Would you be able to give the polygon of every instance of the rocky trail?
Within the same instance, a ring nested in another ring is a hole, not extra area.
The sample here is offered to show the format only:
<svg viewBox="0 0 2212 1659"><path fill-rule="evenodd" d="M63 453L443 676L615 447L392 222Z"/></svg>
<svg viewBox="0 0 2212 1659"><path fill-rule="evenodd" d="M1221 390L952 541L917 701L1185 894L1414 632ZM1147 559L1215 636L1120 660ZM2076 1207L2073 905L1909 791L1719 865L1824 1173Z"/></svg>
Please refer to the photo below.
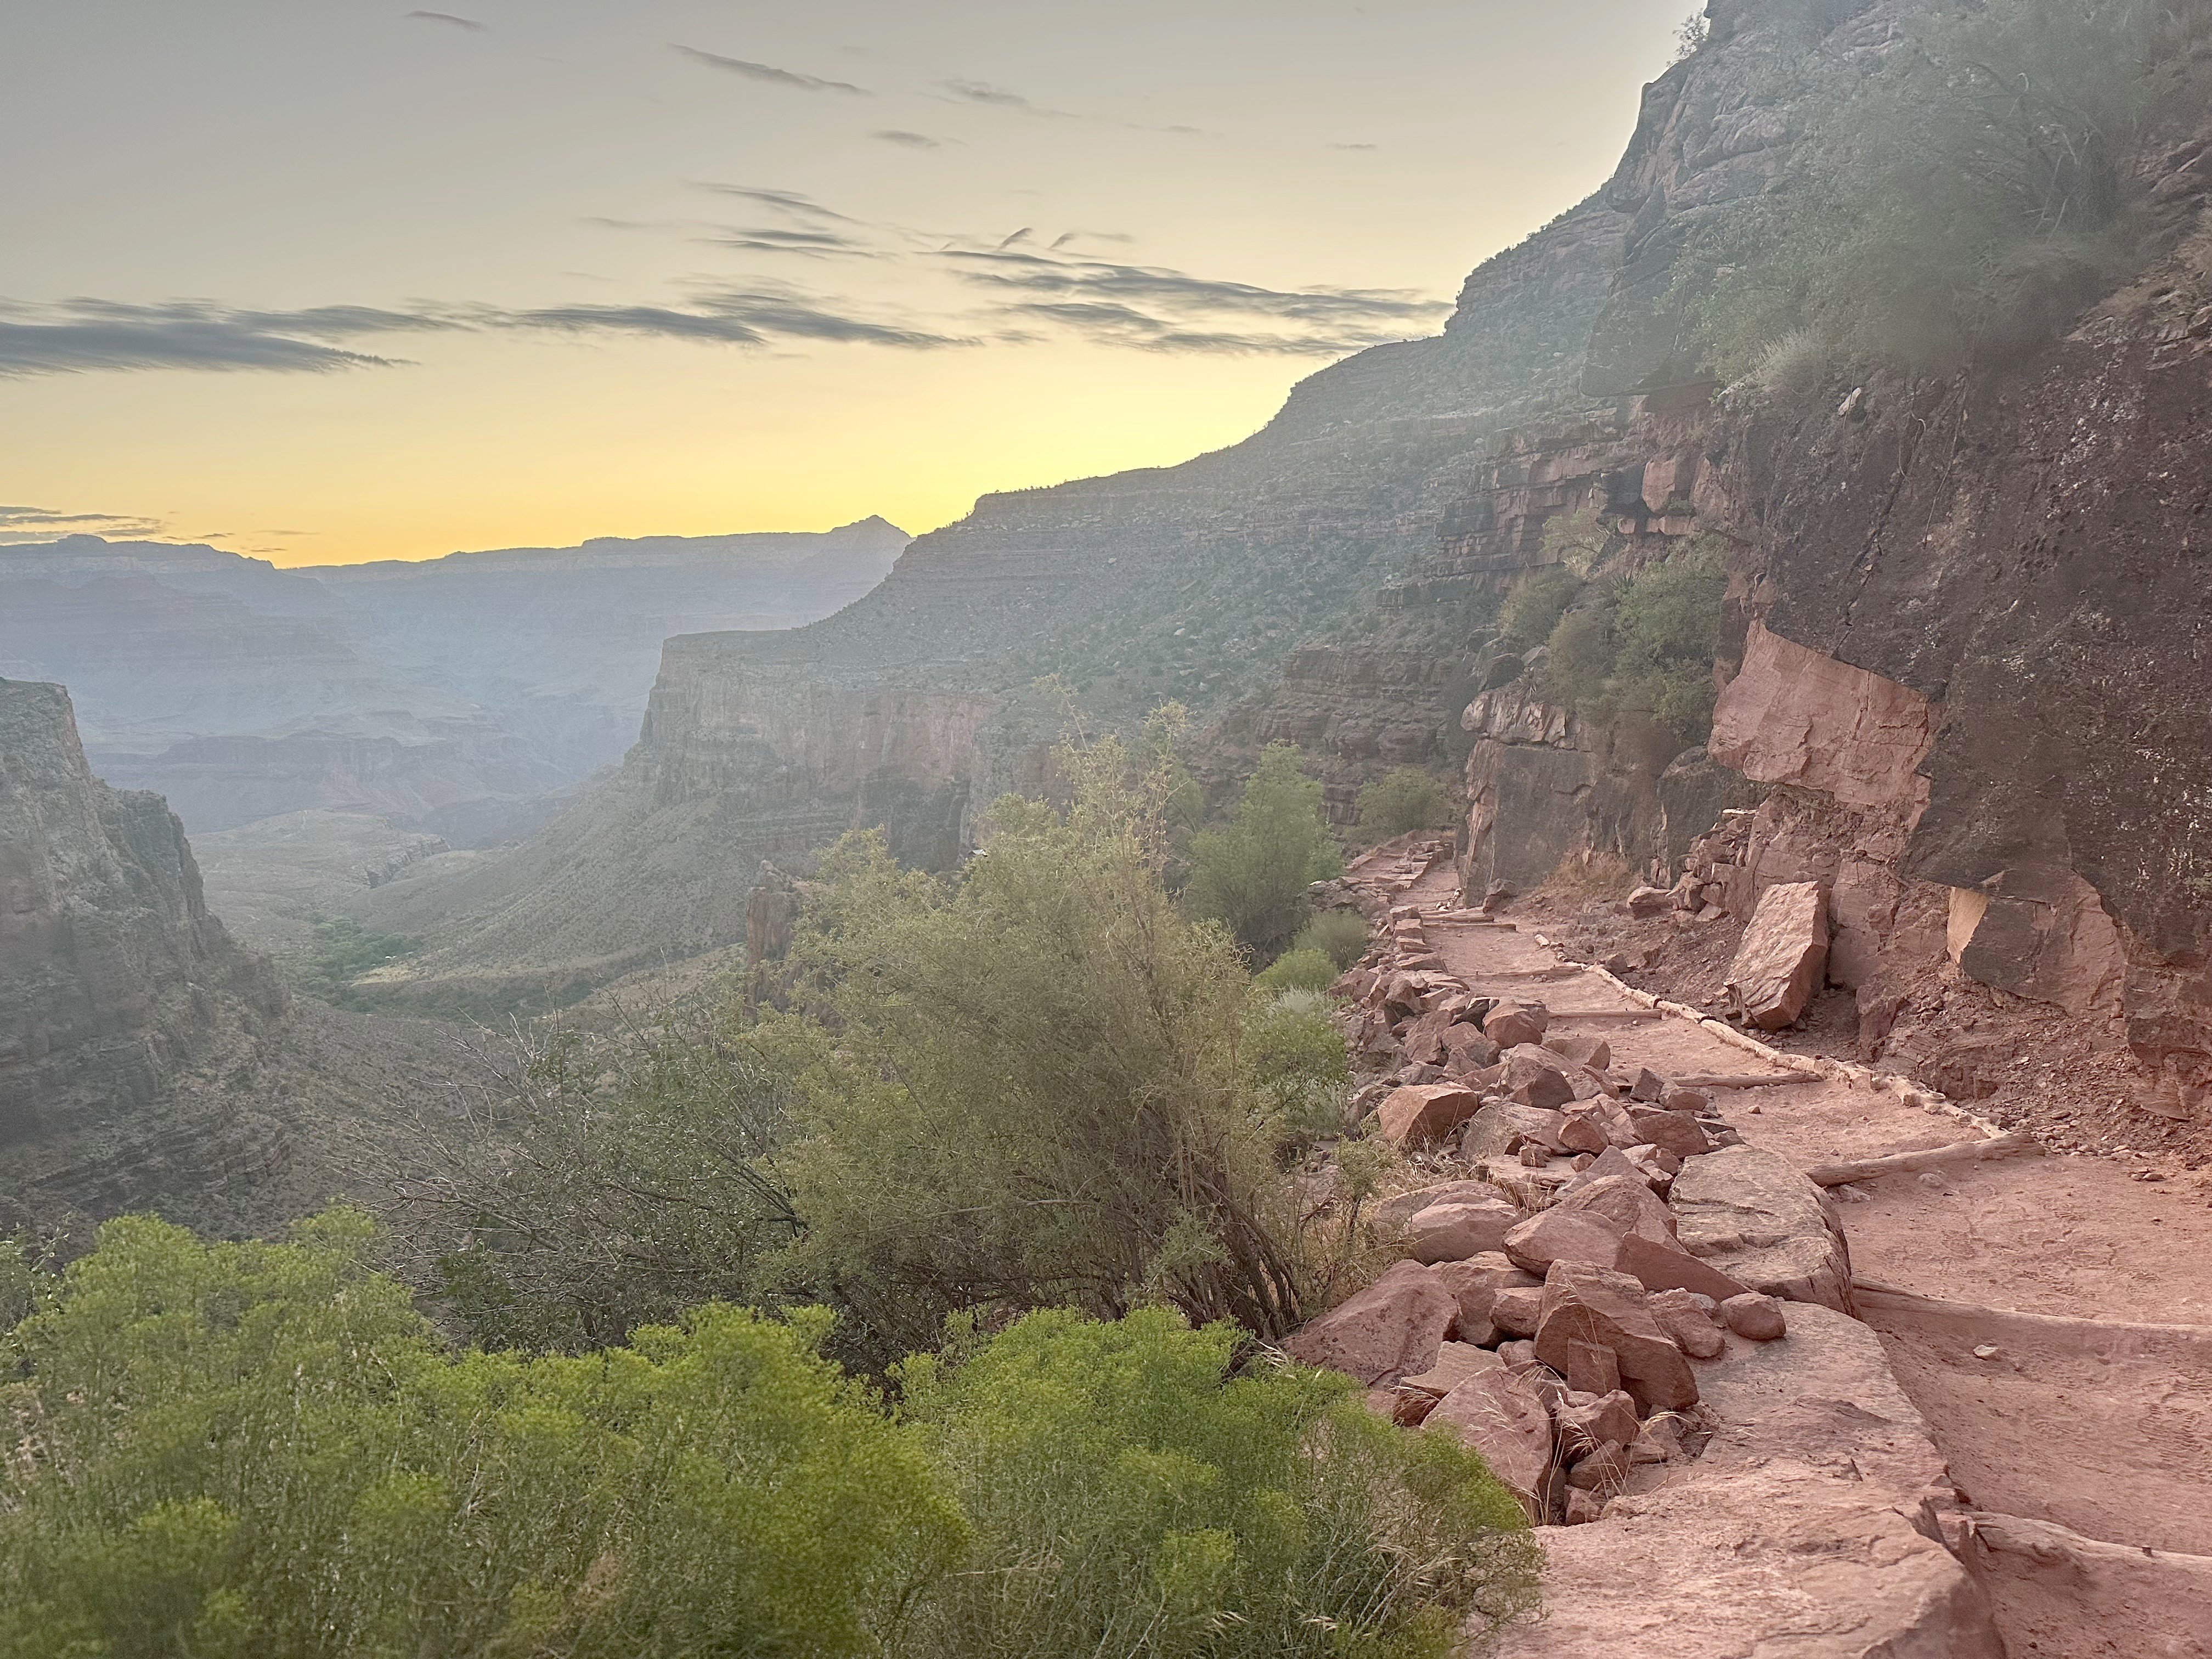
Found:
<svg viewBox="0 0 2212 1659"><path fill-rule="evenodd" d="M2212 1208L2103 1159L2046 1155L1911 1082L1826 1057L1782 1054L1730 1027L1632 988L1504 917L1464 908L1448 848L1393 844L1355 864L1348 879L1389 908L1372 999L1395 969L1443 996L1430 1024L1515 1004L1539 1011L1543 1049L1577 1057L1605 1092L1655 1073L1724 1147L1736 1139L1814 1177L1797 1183L1848 1244L1838 1308L1785 1299L1790 1335L1770 1344L1727 1337L1725 1352L1693 1365L1708 1446L1633 1468L1547 1528L1547 1622L1507 1644L1516 1656L1658 1652L1678 1656L2010 1655L2015 1659L2212 1655ZM1456 1133L1401 1139L1428 1182L1482 1177L1539 1216L1590 1181L1540 1149L1513 1164L1487 1121L1517 1109L1513 1048L1487 1070L1468 1048L1437 1049L1443 1067L1377 1050L1370 1013L1364 1063L1389 1073L1364 1097L1481 1094L1486 1108ZM1671 1161L1680 1247L1759 1289L1765 1234L1715 1232L1685 1191L1739 1154ZM1524 1228L1503 1245L1516 1267L1543 1271ZM1634 1146L1635 1169L1663 1194L1670 1180ZM1417 1242L1442 1211L1412 1218L1394 1212ZM1413 1024L1400 1021L1392 1040L1419 1048ZM1432 1409L1446 1422L1462 1396L1447 1392Z"/></svg>

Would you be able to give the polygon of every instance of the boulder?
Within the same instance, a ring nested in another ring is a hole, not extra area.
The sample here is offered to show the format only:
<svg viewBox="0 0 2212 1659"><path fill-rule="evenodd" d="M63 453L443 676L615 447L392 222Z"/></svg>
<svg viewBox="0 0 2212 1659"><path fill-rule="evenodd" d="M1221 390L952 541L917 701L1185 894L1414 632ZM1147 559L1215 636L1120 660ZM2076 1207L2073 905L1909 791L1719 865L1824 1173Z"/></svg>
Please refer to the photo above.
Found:
<svg viewBox="0 0 2212 1659"><path fill-rule="evenodd" d="M1563 1369L1573 1342L1588 1341L1609 1348L1617 1356L1622 1383L1644 1411L1682 1409L1696 1403L1699 1391L1686 1357L1649 1311L1644 1289L1629 1276L1583 1261L1555 1260L1547 1274L1535 1339L1539 1359L1558 1370Z"/></svg>
<svg viewBox="0 0 2212 1659"><path fill-rule="evenodd" d="M1638 886L1632 890L1626 901L1631 915L1640 919L1648 919L1663 913L1674 907L1674 895L1670 890L1657 888L1647 884Z"/></svg>
<svg viewBox="0 0 2212 1659"><path fill-rule="evenodd" d="M1570 1459L1583 1456L1605 1443L1627 1443L1638 1438L1640 1426L1633 1399L1625 1390L1615 1389L1602 1395L1571 1394L1554 1414L1561 1448Z"/></svg>
<svg viewBox="0 0 2212 1659"><path fill-rule="evenodd" d="M1588 1525L1603 1519L1606 1500L1601 1494L1577 1488L1570 1488L1565 1496L1563 1525L1570 1528Z"/></svg>
<svg viewBox="0 0 2212 1659"><path fill-rule="evenodd" d="M1446 1027L1441 1040L1447 1054L1443 1063L1449 1067L1468 1071L1484 1069L1496 1064L1501 1053L1498 1044L1489 1039L1477 1025L1461 1021Z"/></svg>
<svg viewBox="0 0 2212 1659"><path fill-rule="evenodd" d="M1595 1072L1603 1072L1611 1065L1611 1049L1604 1040L1595 1036L1562 1034L1543 1037L1540 1045L1576 1065Z"/></svg>
<svg viewBox="0 0 2212 1659"><path fill-rule="evenodd" d="M1776 884L1761 894L1723 988L1736 1014L1763 1030L1778 1030L1796 1022L1824 981L1828 948L1828 904L1826 885L1817 881Z"/></svg>
<svg viewBox="0 0 2212 1659"><path fill-rule="evenodd" d="M1637 1161L1637 1154L1654 1152L1652 1148L1638 1146L1622 1148L1609 1146L1600 1152L1565 1184L1561 1195L1600 1180L1622 1176L1638 1180L1655 1191L1667 1182L1656 1170Z"/></svg>
<svg viewBox="0 0 2212 1659"><path fill-rule="evenodd" d="M1415 1260L1430 1264L1461 1261L1502 1249L1505 1235L1526 1218L1524 1211L1501 1195L1439 1200L1416 1213L1405 1225L1405 1243Z"/></svg>
<svg viewBox="0 0 2212 1659"><path fill-rule="evenodd" d="M1540 1285L1534 1287L1512 1286L1498 1288L1492 1298L1489 1317L1493 1327L1508 1337L1526 1340L1533 1339L1540 1323L1543 1293Z"/></svg>
<svg viewBox="0 0 2212 1659"><path fill-rule="evenodd" d="M1620 1389L1621 1381L1617 1357L1611 1349L1589 1341L1570 1341L1565 1376L1570 1392L1601 1396Z"/></svg>
<svg viewBox="0 0 2212 1659"><path fill-rule="evenodd" d="M1619 1235L1637 1235L1673 1249L1676 1245L1675 1221L1669 1209L1636 1174L1610 1176L1574 1184L1554 1207L1554 1212L1588 1212L1604 1218Z"/></svg>
<svg viewBox="0 0 2212 1659"><path fill-rule="evenodd" d="M1405 1375L1427 1370L1459 1320L1459 1301L1426 1266L1402 1261L1389 1267L1371 1285L1292 1334L1282 1345L1291 1357L1308 1364L1340 1370L1370 1385L1393 1382Z"/></svg>
<svg viewBox="0 0 2212 1659"><path fill-rule="evenodd" d="M1557 1261L1573 1261L1611 1267L1618 1261L1621 1245L1620 1231L1609 1217L1601 1212L1555 1206L1526 1219L1508 1232L1502 1242L1504 1251L1515 1264L1533 1273L1545 1275Z"/></svg>
<svg viewBox="0 0 2212 1659"><path fill-rule="evenodd" d="M1464 1260L1437 1264L1434 1269L1437 1277L1456 1297L1459 1307L1458 1333L1462 1341L1485 1346L1498 1340L1497 1328L1492 1322L1492 1298L1500 1291L1515 1288L1540 1290L1541 1279L1515 1266L1501 1251L1479 1255Z"/></svg>
<svg viewBox="0 0 2212 1659"><path fill-rule="evenodd" d="M1471 1160L1505 1158L1532 1141L1552 1153L1567 1150L1559 1138L1564 1120L1558 1111L1529 1107L1512 1101L1493 1101L1484 1106L1468 1123L1462 1135L1462 1154Z"/></svg>
<svg viewBox="0 0 2212 1659"><path fill-rule="evenodd" d="M1575 1463L1567 1477L1571 1488L1607 1495L1618 1492L1626 1479L1631 1459L1626 1444L1608 1442Z"/></svg>
<svg viewBox="0 0 2212 1659"><path fill-rule="evenodd" d="M1366 1210L1370 1221L1379 1232L1395 1233L1421 1211L1440 1202L1507 1198L1503 1190L1487 1181L1460 1180L1431 1183L1374 1200Z"/></svg>
<svg viewBox="0 0 2212 1659"><path fill-rule="evenodd" d="M1516 1003L1499 1003L1483 1021L1484 1034L1502 1048L1539 1042L1548 1023L1548 1016Z"/></svg>
<svg viewBox="0 0 2212 1659"><path fill-rule="evenodd" d="M1387 1097L1378 1109L1381 1135L1391 1143L1410 1152L1431 1148L1480 1109L1480 1097L1464 1085L1446 1083L1402 1086Z"/></svg>
<svg viewBox="0 0 2212 1659"><path fill-rule="evenodd" d="M1669 1198L1682 1247L1748 1289L1793 1301L1817 1303L1850 1314L1848 1248L1820 1189L1788 1161L1770 1152L1738 1145L1686 1160L1674 1180Z"/></svg>
<svg viewBox="0 0 2212 1659"><path fill-rule="evenodd" d="M1500 1085L1515 1102L1536 1109L1547 1109L1564 1108L1577 1099L1576 1090L1559 1057L1533 1043L1522 1043L1507 1049L1503 1055L1504 1073Z"/></svg>
<svg viewBox="0 0 2212 1659"><path fill-rule="evenodd" d="M1700 1155L1713 1150L1713 1142L1692 1115L1648 1105L1632 1104L1625 1107L1626 1113L1639 1141L1668 1151L1681 1159Z"/></svg>
<svg viewBox="0 0 2212 1659"><path fill-rule="evenodd" d="M1786 1334L1787 1327L1779 1303L1771 1296L1749 1291L1721 1300L1717 1311L1729 1330L1748 1340L1763 1342L1778 1340Z"/></svg>
<svg viewBox="0 0 2212 1659"><path fill-rule="evenodd" d="M1617 1150L1623 1162L1653 1190L1663 1197L1671 1188L1672 1179L1680 1171L1683 1160L1675 1154L1662 1148L1645 1144Z"/></svg>
<svg viewBox="0 0 2212 1659"><path fill-rule="evenodd" d="M1692 1358L1710 1359L1719 1356L1726 1346L1723 1334L1696 1296L1686 1290L1675 1288L1659 1291L1648 1297L1646 1306L1658 1324Z"/></svg>
<svg viewBox="0 0 2212 1659"><path fill-rule="evenodd" d="M1436 1363L1425 1370L1401 1379L1400 1389L1421 1390L1440 1397L1480 1372L1503 1364L1495 1352L1464 1341L1448 1341L1441 1344Z"/></svg>
<svg viewBox="0 0 2212 1659"><path fill-rule="evenodd" d="M1708 1096L1698 1091L1669 1086L1659 1102L1665 1109L1693 1115L1705 1112L1710 1103Z"/></svg>
<svg viewBox="0 0 2212 1659"><path fill-rule="evenodd" d="M1717 1304L1729 1297L1743 1293L1745 1287L1708 1261L1689 1254L1675 1243L1660 1243L1642 1237L1624 1237L1615 1267L1637 1279L1650 1292L1684 1291L1703 1296Z"/></svg>
<svg viewBox="0 0 2212 1659"><path fill-rule="evenodd" d="M1645 1067L1639 1068L1631 1083L1628 1092L1631 1097L1638 1101L1656 1104L1662 1103L1669 1086L1666 1079Z"/></svg>
<svg viewBox="0 0 2212 1659"><path fill-rule="evenodd" d="M1528 1384L1502 1366L1480 1371L1445 1395L1427 1418L1428 1426L1445 1426L1481 1456L1495 1475L1519 1498L1532 1521L1543 1518L1540 1496L1552 1462L1553 1434L1551 1415L1542 1397Z"/></svg>
<svg viewBox="0 0 2212 1659"><path fill-rule="evenodd" d="M1565 1107L1560 1139L1571 1150L1601 1153L1608 1147L1624 1148L1644 1143L1626 1110L1617 1101L1602 1097L1576 1100Z"/></svg>
<svg viewBox="0 0 2212 1659"><path fill-rule="evenodd" d="M1443 1035L1453 1022L1449 1011L1437 1009L1422 1014L1401 1035L1401 1042L1405 1058L1409 1063L1440 1065L1445 1057Z"/></svg>

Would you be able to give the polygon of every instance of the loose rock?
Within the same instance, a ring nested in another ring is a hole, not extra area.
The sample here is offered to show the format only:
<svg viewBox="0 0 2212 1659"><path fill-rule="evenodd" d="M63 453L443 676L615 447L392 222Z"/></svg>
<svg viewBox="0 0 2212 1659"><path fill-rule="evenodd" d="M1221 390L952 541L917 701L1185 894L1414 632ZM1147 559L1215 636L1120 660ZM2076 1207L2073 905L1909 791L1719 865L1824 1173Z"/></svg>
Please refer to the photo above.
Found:
<svg viewBox="0 0 2212 1659"><path fill-rule="evenodd" d="M1524 1381L1503 1367L1482 1371L1445 1395L1428 1417L1428 1425L1447 1427L1481 1455L1498 1479L1519 1498L1533 1521L1542 1519L1539 1494L1552 1462L1553 1426L1549 1411L1539 1394Z"/></svg>
<svg viewBox="0 0 2212 1659"><path fill-rule="evenodd" d="M1386 1270L1373 1284L1293 1333L1284 1343L1285 1352L1303 1363L1342 1371L1371 1385L1390 1382L1429 1369L1459 1316L1458 1300L1426 1266L1403 1261Z"/></svg>
<svg viewBox="0 0 2212 1659"><path fill-rule="evenodd" d="M1534 1337L1540 1317L1543 1293L1540 1287L1501 1287L1493 1294L1489 1312L1490 1323L1509 1336L1527 1339Z"/></svg>
<svg viewBox="0 0 2212 1659"><path fill-rule="evenodd" d="M1682 1409L1698 1401L1698 1387L1686 1358L1645 1306L1645 1291L1633 1279L1605 1267L1560 1259L1549 1268L1542 1294L1536 1338L1537 1358L1557 1369L1564 1368L1572 1342L1589 1340L1611 1349L1618 1358L1623 1384L1645 1411Z"/></svg>
<svg viewBox="0 0 2212 1659"><path fill-rule="evenodd" d="M1471 1090L1454 1083L1404 1086L1392 1092L1377 1109L1381 1134L1390 1142L1411 1152L1432 1147L1480 1109L1481 1099Z"/></svg>
<svg viewBox="0 0 2212 1659"><path fill-rule="evenodd" d="M1483 1021L1483 1033L1502 1049L1540 1042L1549 1018L1516 1003L1500 1003Z"/></svg>
<svg viewBox="0 0 2212 1659"><path fill-rule="evenodd" d="M1701 1299L1685 1289L1666 1289L1651 1294L1646 1304L1657 1323L1691 1358L1711 1358L1717 1357L1726 1347L1723 1331L1700 1304Z"/></svg>
<svg viewBox="0 0 2212 1659"><path fill-rule="evenodd" d="M1525 1218L1525 1212L1502 1195L1436 1202L1416 1213L1405 1226L1407 1246L1416 1261L1431 1264L1462 1261L1501 1249L1507 1233Z"/></svg>
<svg viewBox="0 0 2212 1659"><path fill-rule="evenodd" d="M1761 1342L1777 1340L1786 1334L1786 1323L1778 1301L1773 1297L1751 1291L1727 1298L1719 1304L1719 1313L1729 1329L1747 1339Z"/></svg>
<svg viewBox="0 0 2212 1659"><path fill-rule="evenodd" d="M1527 1219L1507 1233L1502 1243L1505 1254L1518 1266L1533 1273L1546 1274L1558 1261L1574 1261L1611 1268L1619 1259L1621 1244L1620 1233L1610 1218L1600 1212L1556 1206Z"/></svg>
<svg viewBox="0 0 2212 1659"><path fill-rule="evenodd" d="M1736 1013L1761 1030L1778 1030L1796 1022L1824 981L1828 949L1828 890L1819 882L1778 883L1761 894L1723 988Z"/></svg>

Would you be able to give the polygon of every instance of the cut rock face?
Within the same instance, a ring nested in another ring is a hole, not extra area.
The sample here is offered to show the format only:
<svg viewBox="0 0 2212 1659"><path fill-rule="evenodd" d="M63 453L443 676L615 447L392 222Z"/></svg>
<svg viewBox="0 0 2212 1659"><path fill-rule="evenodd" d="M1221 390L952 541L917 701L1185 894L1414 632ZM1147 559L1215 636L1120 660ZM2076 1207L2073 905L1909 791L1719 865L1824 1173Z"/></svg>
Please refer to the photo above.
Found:
<svg viewBox="0 0 2212 1659"><path fill-rule="evenodd" d="M1284 1342L1285 1352L1302 1363L1345 1372L1370 1385L1389 1382L1433 1366L1442 1343L1459 1321L1457 1297L1428 1268L1415 1262L1401 1261L1390 1267L1367 1288L1300 1328Z"/></svg>
<svg viewBox="0 0 2212 1659"><path fill-rule="evenodd" d="M1627 1275L1579 1261L1556 1261L1547 1274L1536 1335L1537 1358L1564 1374L1575 1342L1589 1342L1612 1350L1618 1358L1621 1382L1644 1411L1683 1409L1698 1402L1698 1389L1686 1357L1646 1307L1644 1289Z"/></svg>
<svg viewBox="0 0 2212 1659"><path fill-rule="evenodd" d="M1747 1146L1733 1146L1687 1160L1674 1182L1669 1198L1682 1247L1750 1290L1793 1301L1814 1303L1850 1313L1848 1249L1818 1187L1778 1154ZM1687 1287L1711 1294L1698 1284Z"/></svg>
<svg viewBox="0 0 2212 1659"><path fill-rule="evenodd" d="M1796 1022L1824 981L1828 949L1828 906L1826 885L1814 882L1777 884L1763 892L1741 940L1724 988L1736 1012L1759 1029L1776 1031Z"/></svg>

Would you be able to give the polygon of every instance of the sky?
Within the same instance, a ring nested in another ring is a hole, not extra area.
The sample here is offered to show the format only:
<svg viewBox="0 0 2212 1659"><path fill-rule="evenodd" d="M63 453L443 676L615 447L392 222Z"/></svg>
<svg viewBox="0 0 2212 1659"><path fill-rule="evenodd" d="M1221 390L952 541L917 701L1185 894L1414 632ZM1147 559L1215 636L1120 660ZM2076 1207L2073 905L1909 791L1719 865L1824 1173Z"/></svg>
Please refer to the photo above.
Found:
<svg viewBox="0 0 2212 1659"><path fill-rule="evenodd" d="M84 532L207 542L290 567L621 536L823 529L877 513L917 533L961 517L979 494L1184 459L1257 430L1298 379L1367 343L1435 332L1468 270L1565 210L1607 176L1634 125L1639 87L1665 68L1690 0L1118 0L1109 6L1040 0L452 0L453 11L356 0L0 0L0 543Z"/></svg>

